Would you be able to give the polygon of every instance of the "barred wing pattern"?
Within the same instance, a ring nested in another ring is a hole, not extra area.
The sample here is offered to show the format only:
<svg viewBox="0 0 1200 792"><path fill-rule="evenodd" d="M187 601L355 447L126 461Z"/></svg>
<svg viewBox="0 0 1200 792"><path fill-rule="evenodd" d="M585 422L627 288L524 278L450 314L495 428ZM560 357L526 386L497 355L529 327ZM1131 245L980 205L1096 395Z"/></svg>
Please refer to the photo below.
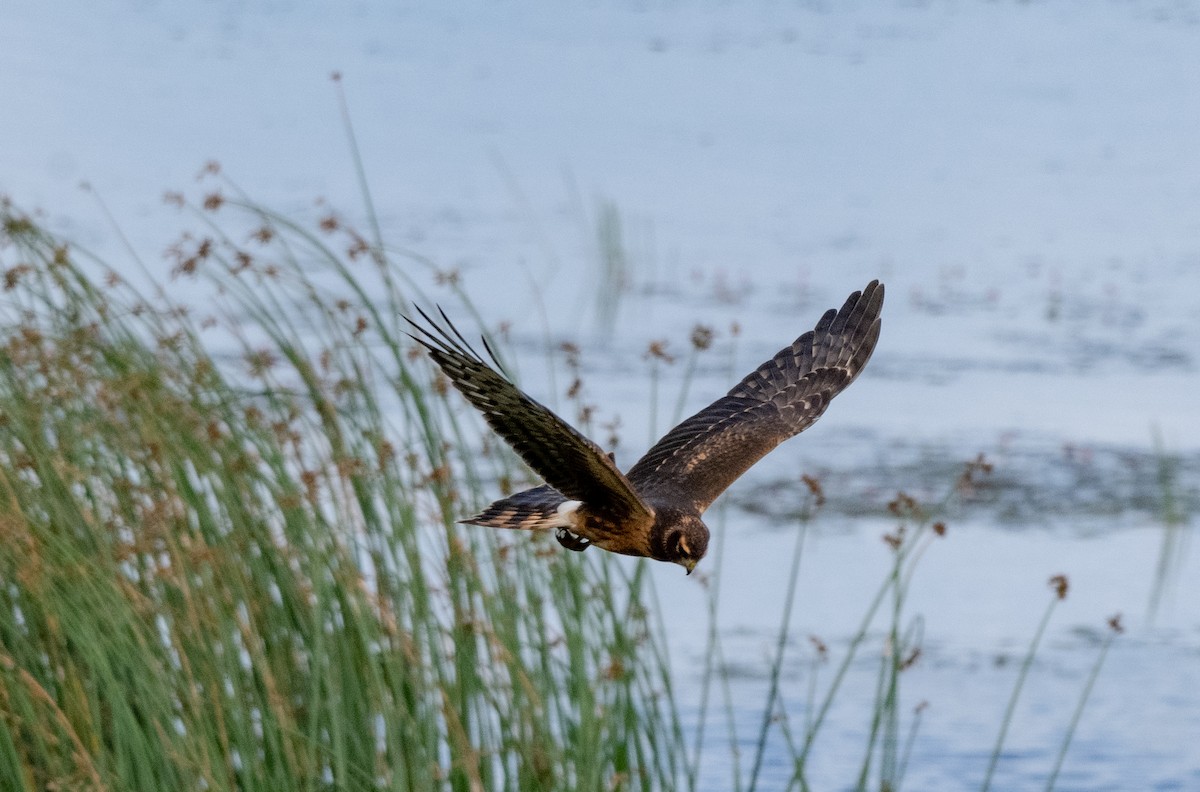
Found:
<svg viewBox="0 0 1200 792"><path fill-rule="evenodd" d="M442 312L445 329L418 308L427 326L408 320L418 334L410 336L422 345L463 396L482 413L487 422L547 484L569 499L582 501L589 512L602 515L613 523L651 523L654 515L606 453L547 408L525 394L481 358L462 337ZM484 338L485 349L491 353Z"/></svg>
<svg viewBox="0 0 1200 792"><path fill-rule="evenodd" d="M703 511L724 490L770 450L814 423L826 409L831 400L854 380L870 358L879 336L884 287L874 280L861 292L853 292L839 311L829 310L815 327L742 380L728 394L669 431L626 473L630 482L650 503L666 498L682 507Z"/></svg>

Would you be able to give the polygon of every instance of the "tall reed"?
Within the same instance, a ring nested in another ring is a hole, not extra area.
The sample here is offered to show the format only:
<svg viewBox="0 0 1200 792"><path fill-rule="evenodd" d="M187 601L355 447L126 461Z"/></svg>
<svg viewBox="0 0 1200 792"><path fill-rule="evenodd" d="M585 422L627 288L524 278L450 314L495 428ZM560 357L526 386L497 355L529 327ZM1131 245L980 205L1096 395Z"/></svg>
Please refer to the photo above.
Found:
<svg viewBox="0 0 1200 792"><path fill-rule="evenodd" d="M227 185L195 206L175 196L200 229L181 239L171 255L188 305L145 297L102 263L81 264L82 255L6 202L0 209L0 261L5 269L0 336L0 772L10 789L183 790L400 790L670 789L681 773L681 735L670 701L661 638L617 563L598 552L576 557L537 537L458 528L453 521L480 504L493 479L517 479L521 470L489 439L399 330L420 261L390 255L330 214L312 229L253 205Z"/></svg>
<svg viewBox="0 0 1200 792"><path fill-rule="evenodd" d="M268 211L224 181L196 204L172 195L193 229L170 248L178 300L152 284L142 295L115 263L90 260L5 201L0 205L0 622L0 780L5 790L644 790L697 788L714 685L722 695L736 789L761 787L770 730L778 723L793 764L787 788L808 790L808 760L847 675L883 615L883 645L855 788L900 789L923 707L904 726L900 679L920 655L921 624L904 610L917 562L945 527L933 518L992 468L983 458L968 464L947 499L927 512L905 495L893 501L892 565L819 696L814 664L802 730L790 726L782 680L807 522L824 498L819 482L805 478L809 498L796 542L753 755L743 775L734 701L717 624L727 503L717 506L697 726L684 735L648 569L601 553L567 554L546 537L461 528L454 523L498 491L525 483L523 470L410 343L401 318L413 299L429 302L419 284L436 282L473 312L457 276L410 252L386 249L372 212L367 236L330 212L310 226ZM982 785L988 789L1019 694L1056 600L1052 600L1025 660ZM712 330L696 327L674 410L677 419ZM1108 647L1107 641L1086 684L1048 781L1052 789ZM658 413L660 373L673 360L662 341L649 347L652 416Z"/></svg>

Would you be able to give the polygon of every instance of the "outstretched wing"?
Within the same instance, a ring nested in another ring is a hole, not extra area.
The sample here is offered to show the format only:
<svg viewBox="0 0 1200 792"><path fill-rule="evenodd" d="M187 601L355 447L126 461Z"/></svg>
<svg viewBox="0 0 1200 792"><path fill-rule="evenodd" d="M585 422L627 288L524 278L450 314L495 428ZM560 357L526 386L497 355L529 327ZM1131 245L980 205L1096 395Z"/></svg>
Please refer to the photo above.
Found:
<svg viewBox="0 0 1200 792"><path fill-rule="evenodd" d="M874 280L861 292L852 293L840 310L828 310L813 331L805 333L741 381L729 393L669 431L626 473L629 480L651 503L657 495L703 511L729 485L778 444L804 430L818 419L832 399L853 381L870 358L879 336L884 287Z"/></svg>
<svg viewBox="0 0 1200 792"><path fill-rule="evenodd" d="M653 521L653 512L639 497L629 482L604 451L548 409L525 394L481 358L461 336L443 312L442 317L448 329L444 329L418 308L427 326L408 320L417 332L412 338L423 346L463 396L480 411L493 430L504 439L539 476L568 499L582 501L588 512L602 515L612 522ZM485 349L494 357L484 338Z"/></svg>

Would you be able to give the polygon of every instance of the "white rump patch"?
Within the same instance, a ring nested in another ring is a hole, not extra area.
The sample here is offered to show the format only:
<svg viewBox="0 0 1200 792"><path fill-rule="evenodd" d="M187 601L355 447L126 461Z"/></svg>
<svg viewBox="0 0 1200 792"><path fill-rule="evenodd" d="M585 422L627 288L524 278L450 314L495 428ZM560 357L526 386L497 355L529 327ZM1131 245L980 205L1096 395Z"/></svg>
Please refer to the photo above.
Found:
<svg viewBox="0 0 1200 792"><path fill-rule="evenodd" d="M556 518L551 527L556 527L574 528L578 523L578 510L583 502L576 500L569 500L562 503L557 507L556 514Z"/></svg>

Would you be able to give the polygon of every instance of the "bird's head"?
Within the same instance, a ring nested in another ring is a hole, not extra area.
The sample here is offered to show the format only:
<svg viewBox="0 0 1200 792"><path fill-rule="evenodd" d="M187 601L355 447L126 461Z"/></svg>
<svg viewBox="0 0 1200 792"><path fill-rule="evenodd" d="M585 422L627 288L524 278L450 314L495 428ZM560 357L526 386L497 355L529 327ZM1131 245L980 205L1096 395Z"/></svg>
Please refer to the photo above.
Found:
<svg viewBox="0 0 1200 792"><path fill-rule="evenodd" d="M709 538L709 529L696 515L682 515L664 526L661 535L661 539L656 556L661 560L676 563L683 566L690 575L697 564L706 554Z"/></svg>

